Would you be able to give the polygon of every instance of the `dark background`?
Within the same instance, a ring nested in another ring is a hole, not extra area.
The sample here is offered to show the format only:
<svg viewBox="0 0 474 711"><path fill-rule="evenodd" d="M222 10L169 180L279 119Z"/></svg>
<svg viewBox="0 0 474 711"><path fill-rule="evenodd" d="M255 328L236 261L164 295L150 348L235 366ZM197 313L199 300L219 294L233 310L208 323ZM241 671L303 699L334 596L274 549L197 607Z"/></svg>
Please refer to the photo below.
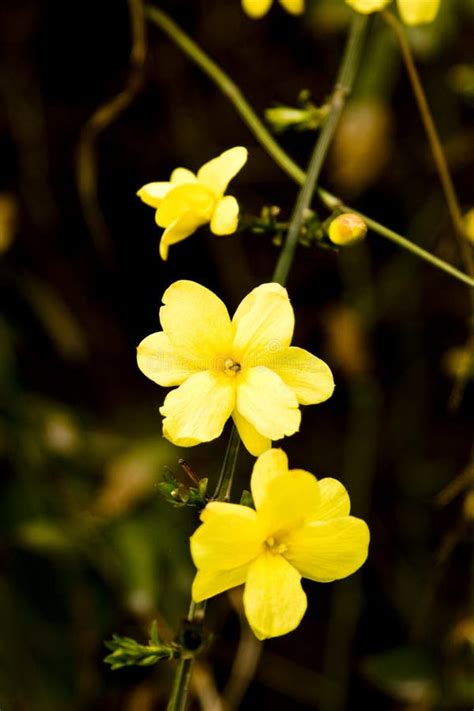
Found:
<svg viewBox="0 0 474 711"><path fill-rule="evenodd" d="M298 187L273 163L219 91L158 29L149 24L147 58L136 97L96 135L90 166L97 172L97 198L84 209L75 180L79 141L89 117L130 83L130 34L127 2L4 0L0 7L1 62L0 67L0 458L2 465L0 508L0 707L4 710L120 709L135 711L164 708L171 681L171 665L111 672L103 663L103 641L116 632L146 641L148 622L157 617L161 632L170 638L187 608L193 572L186 539L197 523L194 510L169 506L156 489L166 466L178 474L177 458L184 455L198 473L216 483L226 439L180 451L162 439L158 408L166 393L142 376L135 365L135 345L158 327L158 310L163 290L177 278L191 278L213 289L233 308L253 286L269 280L279 251L269 237L246 232L215 239L206 228L171 250L168 263L160 261L153 213L134 194L146 181L165 180L178 164L194 169L232 145L248 146L249 162L230 186L245 214L258 214L263 205L278 205L285 220L290 215ZM463 711L474 704L471 526L474 516L472 480L472 365L460 406L449 410L454 364L467 340L468 287L370 232L364 244L340 252L300 246L288 286L296 314L295 343L326 359L335 373L337 392L326 404L305 410L300 433L283 443L292 465L341 479L350 491L354 514L368 519L373 538L368 563L352 578L326 586L305 582L310 604L302 626L292 634L266 643L254 675L244 663L244 683L230 669L240 639L241 657L248 662L261 651L242 623L238 591L211 602L207 620L215 636L195 674L192 708L215 709L213 693L227 688L227 697L242 708L339 710L357 708ZM388 27L378 17L371 25L361 72L321 183L363 211L462 269L446 207L412 94ZM177 0L160 3L239 84L258 113L279 102L295 105L300 89L309 89L315 102L322 103L331 91L351 13L340 0L309 0L305 17L293 19L276 4L264 21L250 21L235 0ZM473 0L445 0L436 24L408 33L447 154L463 212L473 206ZM304 167L315 138L310 132L280 137L287 151ZM241 453L234 497L248 484L253 458ZM323 220L329 213L315 200L315 209Z"/></svg>

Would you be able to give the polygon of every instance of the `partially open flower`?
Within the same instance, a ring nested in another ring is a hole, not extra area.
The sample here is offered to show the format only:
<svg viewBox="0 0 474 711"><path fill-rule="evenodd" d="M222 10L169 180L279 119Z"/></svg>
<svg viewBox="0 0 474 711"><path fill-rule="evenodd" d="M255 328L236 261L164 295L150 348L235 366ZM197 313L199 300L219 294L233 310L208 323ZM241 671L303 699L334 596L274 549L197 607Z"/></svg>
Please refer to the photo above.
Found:
<svg viewBox="0 0 474 711"><path fill-rule="evenodd" d="M364 239L367 233L367 226L363 219L358 215L354 213L344 213L332 220L328 229L328 234L331 241L335 244L341 246L348 246L358 242Z"/></svg>
<svg viewBox="0 0 474 711"><path fill-rule="evenodd" d="M155 219L157 224L165 229L160 242L160 254L163 260L167 259L169 247L185 239L206 223L210 223L211 232L218 236L231 234L236 231L238 224L239 207L236 198L224 195L230 181L241 169L247 160L248 152L244 147L236 147L226 151L202 166L196 175L186 168L178 168L173 171L169 182L157 182L146 184L137 193L143 202L156 209Z"/></svg>
<svg viewBox="0 0 474 711"><path fill-rule="evenodd" d="M366 561L370 534L365 522L350 515L350 499L342 483L332 478L317 479L310 473L301 469L288 470L288 458L281 449L271 449L260 456L254 467L251 480L251 488L256 510L241 505L219 502L210 502L201 514L202 524L191 537L191 554L198 570L192 588L193 601L198 602L245 583L243 600L245 613L252 630L260 640L289 633L298 626L307 608L307 600L301 584L302 576L318 582L329 582L346 577L356 571Z"/></svg>
<svg viewBox="0 0 474 711"><path fill-rule="evenodd" d="M404 23L411 26L428 23L432 22L438 13L441 0L397 0L398 8L401 17ZM367 14L382 10L393 0L346 0L347 4L360 13Z"/></svg>
<svg viewBox="0 0 474 711"><path fill-rule="evenodd" d="M332 373L326 363L304 349L290 346L294 327L294 312L285 289L277 283L262 284L243 299L231 320L224 304L214 293L197 283L183 280L174 283L165 291L160 316L163 331L149 335L140 343L137 354L138 366L147 377L162 386L180 386L168 394L161 409L164 436L178 446L189 447L219 437L227 420L231 416L247 449L256 456L270 447L271 442L298 432L301 418L299 404L317 404L329 398L334 388Z"/></svg>
<svg viewBox="0 0 474 711"><path fill-rule="evenodd" d="M242 6L245 12L251 17L255 19L263 17L269 10L274 0L242 0ZM291 14L296 15L301 14L304 10L304 0L279 0L280 4Z"/></svg>

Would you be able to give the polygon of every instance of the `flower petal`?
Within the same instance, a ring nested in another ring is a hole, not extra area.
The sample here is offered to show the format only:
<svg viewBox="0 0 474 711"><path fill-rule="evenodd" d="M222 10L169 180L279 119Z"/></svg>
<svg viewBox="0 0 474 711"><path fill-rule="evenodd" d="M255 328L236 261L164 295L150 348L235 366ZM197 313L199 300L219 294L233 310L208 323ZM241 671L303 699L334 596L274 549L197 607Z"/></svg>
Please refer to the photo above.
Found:
<svg viewBox="0 0 474 711"><path fill-rule="evenodd" d="M204 370L209 370L218 366L217 358L224 357L230 352L232 340L233 330L227 309L222 301L210 290L195 282L184 280L180 280L172 284L165 292L163 296L164 305L160 310L160 318L163 329L169 337L171 343L178 353Z"/></svg>
<svg viewBox="0 0 474 711"><path fill-rule="evenodd" d="M334 391L334 382L332 372L325 362L303 349L296 347L289 347L277 351L273 353L269 352L262 358L261 363L277 373L284 382L295 392L299 402L306 405L320 403L328 399Z"/></svg>
<svg viewBox="0 0 474 711"><path fill-rule="evenodd" d="M348 493L344 486L338 480L327 477L318 481L319 489L321 497L319 506L315 514L314 521L330 520L335 518L348 516L350 512L350 501Z"/></svg>
<svg viewBox="0 0 474 711"><path fill-rule="evenodd" d="M166 261L168 257L169 246L177 243L185 239L192 234L205 222L200 216L193 212L185 212L175 220L166 228L161 237L159 250L161 258Z"/></svg>
<svg viewBox="0 0 474 711"><path fill-rule="evenodd" d="M302 576L320 582L328 582L346 577L356 571L365 561L367 557L370 534L366 523L360 519L350 516L346 516L326 521L309 523L302 527L291 532L285 540L288 548L284 555L290 563L296 567Z"/></svg>
<svg viewBox="0 0 474 711"><path fill-rule="evenodd" d="M192 585L192 598L194 602L200 602L227 590L240 585L244 583L246 579L248 570L248 564L233 569L216 571L212 570L198 570Z"/></svg>
<svg viewBox="0 0 474 711"><path fill-rule="evenodd" d="M242 6L245 12L251 17L257 19L265 15L268 11L273 1L274 0L242 0Z"/></svg>
<svg viewBox="0 0 474 711"><path fill-rule="evenodd" d="M156 223L161 227L167 227L177 219L187 212L193 212L199 219L201 225L210 220L215 204L215 200L211 193L203 185L197 184L184 184L176 186L166 194L159 206L155 217Z"/></svg>
<svg viewBox="0 0 474 711"><path fill-rule="evenodd" d="M267 368L259 366L245 370L237 375L237 391L236 408L239 414L249 421L261 435L272 440L277 440L293 434L298 431L301 419L301 414L298 408L298 401L292 390L285 385L278 375Z"/></svg>
<svg viewBox="0 0 474 711"><path fill-rule="evenodd" d="M239 208L237 200L231 196L225 196L218 201L213 213L210 225L211 232L217 236L221 236L231 234L235 232L238 226Z"/></svg>
<svg viewBox="0 0 474 711"><path fill-rule="evenodd" d="M153 182L145 185L137 191L137 196L146 204L154 208L158 208L165 196L174 186L169 182Z"/></svg>
<svg viewBox="0 0 474 711"><path fill-rule="evenodd" d="M193 172L185 168L179 167L173 171L171 175L170 182L174 185L191 184L195 184L198 182L197 177Z"/></svg>
<svg viewBox="0 0 474 711"><path fill-rule="evenodd" d="M190 363L176 353L171 344L168 338L164 332L158 332L150 335L141 341L137 349L137 361L139 369L149 378L159 385L166 387L179 385L187 378L191 375L196 372Z"/></svg>
<svg viewBox="0 0 474 711"><path fill-rule="evenodd" d="M235 390L232 380L222 373L207 371L202 371L191 376L176 389L168 394L159 412L164 416L163 427L163 433L166 438L176 445L185 447L212 440L219 436L222 432L223 428L235 405Z"/></svg>
<svg viewBox="0 0 474 711"><path fill-rule="evenodd" d="M304 9L304 0L280 0L281 5L290 13L296 15L303 13Z"/></svg>
<svg viewBox="0 0 474 711"><path fill-rule="evenodd" d="M301 576L283 557L269 553L261 554L249 567L243 599L245 613L251 628L258 639L265 639L285 634L295 629L299 624L307 608L307 599L300 582Z"/></svg>
<svg viewBox="0 0 474 711"><path fill-rule="evenodd" d="M275 537L277 545L281 543L286 544L286 537L292 529L299 528L307 521L313 521L320 505L321 496L318 481L312 474L303 470L291 470L268 481L265 487L264 493L257 507L258 516L264 535Z"/></svg>
<svg viewBox="0 0 474 711"><path fill-rule="evenodd" d="M263 453L257 460L254 465L251 477L251 489L252 495L256 508L258 509L265 494L268 485L274 478L282 475L288 473L288 460L287 456L282 449L274 448Z"/></svg>
<svg viewBox="0 0 474 711"><path fill-rule="evenodd" d="M247 450L254 456L258 456L271 447L271 440L258 433L256 429L243 417L235 410L233 411L232 416L240 437Z"/></svg>
<svg viewBox="0 0 474 711"><path fill-rule="evenodd" d="M420 24L429 23L433 21L438 13L440 5L440 0L398 0L398 7L401 17L405 24L412 26Z"/></svg>
<svg viewBox="0 0 474 711"><path fill-rule="evenodd" d="M226 151L217 157L204 164L199 170L197 174L199 182L213 193L215 198L219 199L223 196L230 181L242 168L246 162L248 157L248 152L246 148L238 146Z"/></svg>
<svg viewBox="0 0 474 711"><path fill-rule="evenodd" d="M286 289L277 284L270 283L261 285L248 294L241 303L234 315L232 321L236 328L234 343L234 354L237 360L245 366L249 367L263 363L264 359L290 345L294 328L294 313Z"/></svg>
<svg viewBox="0 0 474 711"><path fill-rule="evenodd" d="M251 508L235 504L223 504L218 508L204 516L204 522L194 533L190 539L191 553L195 566L206 571L218 571L231 570L247 564L253 560L262 550L262 539L261 530L258 524L256 512Z"/></svg>

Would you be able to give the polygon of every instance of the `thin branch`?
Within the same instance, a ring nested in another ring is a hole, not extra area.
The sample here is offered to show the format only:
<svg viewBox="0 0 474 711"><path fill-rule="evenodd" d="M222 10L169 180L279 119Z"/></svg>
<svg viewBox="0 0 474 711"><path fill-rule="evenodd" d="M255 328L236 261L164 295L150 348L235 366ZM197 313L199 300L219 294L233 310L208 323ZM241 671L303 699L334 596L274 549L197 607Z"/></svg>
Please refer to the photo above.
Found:
<svg viewBox="0 0 474 711"><path fill-rule="evenodd" d="M367 17L358 14L354 14L347 43L338 74L332 96L329 102L329 112L314 147L304 182L299 193L288 231L287 238L281 251L273 276L273 281L278 282L284 285L287 281L290 268L299 239L305 216L310 207L320 174L348 95L351 93L353 82L360 63L360 58L367 21Z"/></svg>
<svg viewBox="0 0 474 711"><path fill-rule="evenodd" d="M467 272L472 276L474 275L474 266L470 248L466 240L462 214L445 154L414 60L411 49L402 26L396 17L390 11L383 11L383 17L393 30L396 37L412 88L433 156L445 196L448 208L454 228L458 243L459 252Z"/></svg>
<svg viewBox="0 0 474 711"><path fill-rule="evenodd" d="M82 129L76 157L76 180L85 220L91 233L98 251L110 257L112 242L106 222L99 206L98 195L98 176L96 146L99 135L127 109L141 90L144 82L144 71L146 55L146 27L143 0L128 0L132 43L129 61L130 65L129 74L124 87L121 92L98 107Z"/></svg>
<svg viewBox="0 0 474 711"><path fill-rule="evenodd" d="M392 28L396 37L428 140L445 197L452 222L460 256L465 270L470 277L474 277L474 263L471 248L466 238L461 208L457 196L444 150L428 103L411 50L402 25L390 11L383 11L383 17ZM448 404L450 411L457 410L461 402L467 381L468 374L460 368L456 375ZM470 291L470 313L468 325L468 336L466 348L469 352L474 353L474 293Z"/></svg>

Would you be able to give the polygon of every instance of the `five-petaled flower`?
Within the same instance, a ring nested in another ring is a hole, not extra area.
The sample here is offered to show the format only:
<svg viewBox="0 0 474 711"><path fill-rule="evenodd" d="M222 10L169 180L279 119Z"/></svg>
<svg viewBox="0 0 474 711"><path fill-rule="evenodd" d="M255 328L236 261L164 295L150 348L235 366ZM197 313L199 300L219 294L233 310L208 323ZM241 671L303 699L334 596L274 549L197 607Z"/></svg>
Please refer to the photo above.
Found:
<svg viewBox="0 0 474 711"><path fill-rule="evenodd" d="M209 222L212 233L219 236L235 233L238 225L239 206L235 198L224 194L230 181L241 169L246 162L249 152L243 147L238 146L228 150L206 163L198 170L197 175L185 168L178 168L173 171L169 182L155 182L147 184L136 193L147 205L156 208L155 220L159 226L165 228L160 241L160 254L163 260L167 259L169 246L179 242L191 235L199 227Z"/></svg>
<svg viewBox="0 0 474 711"><path fill-rule="evenodd" d="M245 12L251 17L255 19L263 17L269 10L274 0L242 0L242 6ZM297 15L302 13L304 10L304 0L279 0L280 4L291 14Z"/></svg>
<svg viewBox="0 0 474 711"><path fill-rule="evenodd" d="M405 24L412 26L432 22L438 13L441 0L397 0L398 8L401 17ZM347 3L355 10L361 13L366 14L382 10L393 1L391 0L346 0Z"/></svg>
<svg viewBox="0 0 474 711"><path fill-rule="evenodd" d="M270 447L271 442L298 432L301 416L298 404L317 404L330 397L334 388L332 373L325 363L305 350L290 346L294 328L294 312L285 289L277 283L262 284L243 299L231 320L225 305L213 292L195 282L183 280L174 283L164 292L160 318L163 331L147 336L138 347L138 366L146 376L161 386L180 386L168 394L161 409L164 436L176 445L186 447L213 440L221 434L227 420L231 415L247 449L256 457Z"/></svg>
<svg viewBox="0 0 474 711"><path fill-rule="evenodd" d="M271 449L261 455L255 464L251 479L251 488L256 510L241 505L219 502L210 502L201 513L202 524L191 537L191 554L198 570L192 588L193 601L199 602L245 582L243 601L246 617L259 640L286 634L298 626L307 608L307 599L300 582L303 577L319 582L329 582L346 577L356 571L366 560L370 534L365 522L350 515L350 499L342 483L332 478L317 479L310 473L300 469L288 470L288 459L281 449Z"/></svg>

